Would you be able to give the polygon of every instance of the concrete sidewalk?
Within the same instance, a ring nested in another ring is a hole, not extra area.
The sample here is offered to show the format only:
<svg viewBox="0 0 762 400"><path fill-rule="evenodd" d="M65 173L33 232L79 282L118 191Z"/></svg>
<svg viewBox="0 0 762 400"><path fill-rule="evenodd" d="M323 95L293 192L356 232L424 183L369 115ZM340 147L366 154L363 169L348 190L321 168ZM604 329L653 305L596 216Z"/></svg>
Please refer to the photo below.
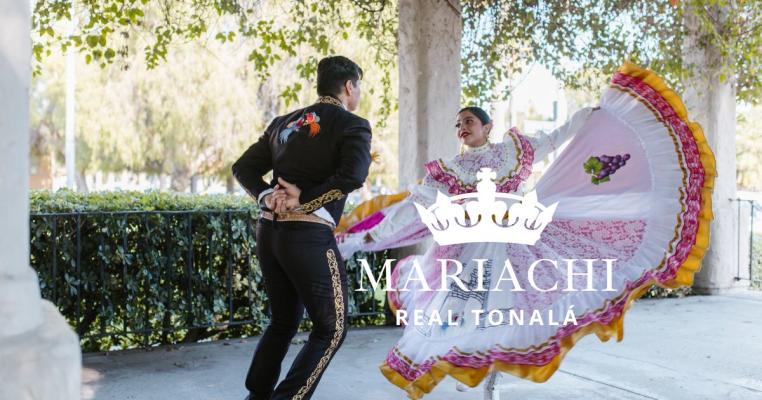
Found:
<svg viewBox="0 0 762 400"><path fill-rule="evenodd" d="M528 399L762 399L762 292L738 292L737 294L717 296L693 296L681 299L639 300L625 317L625 336L622 342L601 343L595 336L589 336L579 342L564 360L559 371L546 383L537 384L504 374L501 379L501 400ZM136 350L103 354L85 354L84 359L82 399L194 400L241 399L245 396L243 381L257 338L181 346L171 350L160 348L152 351ZM361 399L374 400L405 399L404 392L386 381L377 368L401 333L400 328L369 328L352 330L322 379L313 400ZM467 392L456 392L454 379L448 377L425 400L472 400L484 398L481 387ZM283 368L283 375L301 346L293 345Z"/></svg>

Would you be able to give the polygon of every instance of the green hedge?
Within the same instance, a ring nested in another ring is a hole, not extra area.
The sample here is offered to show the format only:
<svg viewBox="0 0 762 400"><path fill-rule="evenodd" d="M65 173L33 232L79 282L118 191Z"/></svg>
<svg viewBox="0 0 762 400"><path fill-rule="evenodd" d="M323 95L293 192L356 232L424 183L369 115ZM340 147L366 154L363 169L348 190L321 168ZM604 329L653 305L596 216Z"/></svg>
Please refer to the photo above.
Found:
<svg viewBox="0 0 762 400"><path fill-rule="evenodd" d="M68 191L32 191L31 196L31 265L38 271L43 297L52 300L80 335L84 351L106 350L260 334L267 322L267 302L255 253L256 206L246 197L229 195L192 195L157 192L112 192L81 194ZM354 292L349 304L350 314L357 315L383 309L383 293ZM350 320L355 325L384 323L383 315L364 315ZM360 272L357 265L348 262L347 271L351 278ZM350 279L350 290L354 289L357 279ZM384 254L370 254L372 259Z"/></svg>
<svg viewBox="0 0 762 400"><path fill-rule="evenodd" d="M144 192L126 191L97 192L84 194L64 189L55 192L44 190L31 190L30 195L30 213L36 213L126 211L173 211L196 210L220 210L231 209L256 211L257 207L248 197L224 194L220 195L201 195L153 191Z"/></svg>

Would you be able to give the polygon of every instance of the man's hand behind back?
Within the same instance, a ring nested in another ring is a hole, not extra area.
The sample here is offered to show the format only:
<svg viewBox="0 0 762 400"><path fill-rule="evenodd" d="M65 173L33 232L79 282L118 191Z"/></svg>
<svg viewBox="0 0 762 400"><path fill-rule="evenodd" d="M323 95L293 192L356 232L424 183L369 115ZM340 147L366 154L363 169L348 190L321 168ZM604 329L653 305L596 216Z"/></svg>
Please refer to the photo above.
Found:
<svg viewBox="0 0 762 400"><path fill-rule="evenodd" d="M273 192L265 196L264 200L267 207L268 208L277 212L284 212L296 209L300 206L299 198L301 191L297 186L286 181L281 178L278 178L279 184L276 185Z"/></svg>

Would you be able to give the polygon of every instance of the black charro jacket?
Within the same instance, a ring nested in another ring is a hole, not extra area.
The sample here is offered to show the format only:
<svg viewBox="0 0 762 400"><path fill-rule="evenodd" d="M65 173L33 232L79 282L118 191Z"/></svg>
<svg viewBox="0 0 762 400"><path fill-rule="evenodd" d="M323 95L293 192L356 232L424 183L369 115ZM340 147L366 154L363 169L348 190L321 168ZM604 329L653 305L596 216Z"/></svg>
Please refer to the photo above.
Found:
<svg viewBox="0 0 762 400"><path fill-rule="evenodd" d="M302 212L311 213L324 206L338 225L342 214L347 194L363 185L371 162L370 144L371 140L371 129L368 121L336 105L320 102L275 118L258 141L251 145L232 166L232 173L244 189L256 199L264 191L275 186L279 177L301 188L300 203ZM290 123L294 123L312 112L318 116L319 132L311 138L309 125L294 130L282 144L280 134ZM268 185L263 178L271 169L274 177Z"/></svg>

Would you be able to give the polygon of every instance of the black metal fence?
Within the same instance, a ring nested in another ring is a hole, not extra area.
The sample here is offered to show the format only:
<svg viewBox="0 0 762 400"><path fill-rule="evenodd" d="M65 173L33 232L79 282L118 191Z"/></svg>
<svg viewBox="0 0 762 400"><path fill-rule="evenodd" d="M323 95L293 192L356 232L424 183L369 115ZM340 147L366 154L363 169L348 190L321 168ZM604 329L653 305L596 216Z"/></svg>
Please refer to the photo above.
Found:
<svg viewBox="0 0 762 400"><path fill-rule="evenodd" d="M735 279L739 281L750 281L750 287L759 289L762 288L762 203L754 200L746 199L736 199L737 213L738 220L736 241L737 240L739 252L737 259L737 269Z"/></svg>
<svg viewBox="0 0 762 400"><path fill-rule="evenodd" d="M250 210L193 210L189 211L151 211L40 213L31 215L31 264L38 273L43 297L55 303L80 336L84 351L102 350L194 341L210 338L236 337L259 334L268 322L267 302L257 261L255 236L256 220ZM351 295L349 303L351 321L356 325L384 323L384 292L354 292L361 273L359 266L350 260L347 265ZM379 262L385 254L367 254L371 262Z"/></svg>

